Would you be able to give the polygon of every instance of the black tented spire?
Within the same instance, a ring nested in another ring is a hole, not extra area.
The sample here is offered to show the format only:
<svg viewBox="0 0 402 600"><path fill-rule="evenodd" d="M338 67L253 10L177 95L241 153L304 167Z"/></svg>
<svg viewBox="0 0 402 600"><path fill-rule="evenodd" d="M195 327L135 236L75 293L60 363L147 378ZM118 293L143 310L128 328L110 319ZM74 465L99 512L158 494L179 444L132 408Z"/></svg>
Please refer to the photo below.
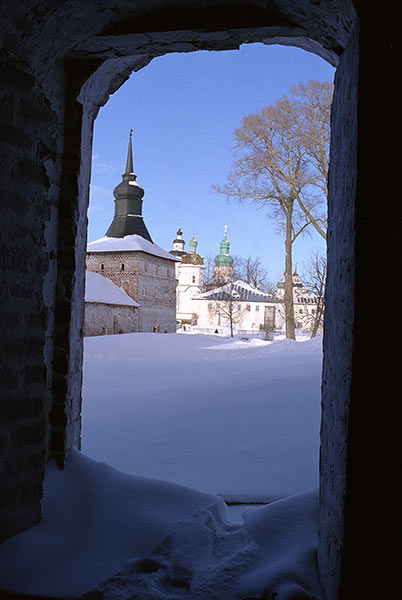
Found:
<svg viewBox="0 0 402 600"><path fill-rule="evenodd" d="M115 216L106 234L107 237L116 237L121 238L130 235L136 234L151 242L152 239L143 220L142 211L142 205L144 193L143 189L136 181L136 176L133 169L132 130L130 130L125 172L122 176L122 182L115 188L113 192L115 199Z"/></svg>

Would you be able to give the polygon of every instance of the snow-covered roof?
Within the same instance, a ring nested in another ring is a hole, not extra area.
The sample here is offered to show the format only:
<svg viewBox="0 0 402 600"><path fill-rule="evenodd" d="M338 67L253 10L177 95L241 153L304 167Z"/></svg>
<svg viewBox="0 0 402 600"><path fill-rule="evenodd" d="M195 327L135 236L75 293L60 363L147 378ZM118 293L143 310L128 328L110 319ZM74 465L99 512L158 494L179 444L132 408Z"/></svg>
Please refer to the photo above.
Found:
<svg viewBox="0 0 402 600"><path fill-rule="evenodd" d="M232 283L228 283L223 286L214 289L194 297L194 299L226 300L231 292L233 298L238 301L257 302L273 302L277 303L282 301L275 297L268 295L247 283L241 280L238 280Z"/></svg>
<svg viewBox="0 0 402 600"><path fill-rule="evenodd" d="M106 236L95 241L88 243L87 248L87 252L112 252L139 251L156 256L174 261L180 260L157 245L145 239L139 235L134 234L119 238Z"/></svg>
<svg viewBox="0 0 402 600"><path fill-rule="evenodd" d="M124 290L115 285L112 281L98 273L86 270L85 302L90 302L106 304L132 306L139 307L139 304L131 298L128 295Z"/></svg>

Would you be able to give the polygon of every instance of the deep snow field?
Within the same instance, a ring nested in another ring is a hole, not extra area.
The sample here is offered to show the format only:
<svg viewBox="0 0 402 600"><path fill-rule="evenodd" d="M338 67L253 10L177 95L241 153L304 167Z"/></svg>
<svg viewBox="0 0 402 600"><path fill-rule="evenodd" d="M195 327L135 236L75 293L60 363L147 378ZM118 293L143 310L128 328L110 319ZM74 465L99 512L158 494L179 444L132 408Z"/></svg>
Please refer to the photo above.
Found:
<svg viewBox="0 0 402 600"><path fill-rule="evenodd" d="M0 587L22 593L56 596L78 595L97 589L92 598L112 600L177 600L238 600L261 597L288 600L320 597L316 565L318 460L320 399L321 340L302 341L247 339L181 333L177 334L133 334L86 338L83 397L83 452L73 451L64 472L51 463L46 472L42 522L29 530L4 542L0 547ZM264 501L270 504L233 513L218 494L230 501Z"/></svg>
<svg viewBox="0 0 402 600"><path fill-rule="evenodd" d="M257 338L243 339L201 334L162 334L144 333L86 338L83 391L82 452L128 473L166 480L207 492L223 495L227 500L271 500L300 492L318 485L321 347L321 339L297 343L291 340L279 339L273 343Z"/></svg>

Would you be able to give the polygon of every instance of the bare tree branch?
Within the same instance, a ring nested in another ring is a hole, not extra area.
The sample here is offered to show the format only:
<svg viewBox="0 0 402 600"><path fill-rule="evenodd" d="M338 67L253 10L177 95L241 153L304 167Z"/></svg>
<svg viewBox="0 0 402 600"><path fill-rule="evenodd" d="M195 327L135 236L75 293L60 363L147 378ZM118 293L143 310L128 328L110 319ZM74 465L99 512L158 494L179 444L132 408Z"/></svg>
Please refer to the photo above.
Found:
<svg viewBox="0 0 402 600"><path fill-rule="evenodd" d="M295 339L293 302L292 263L292 245L311 225L321 237L326 238L326 209L327 179L330 133L330 114L333 86L327 82L310 81L309 83L292 86L289 95L285 95L273 104L243 118L241 125L235 132L234 160L226 185L212 185L213 190L225 196L227 200L250 203L267 210L268 216L278 223L285 235L285 278L286 336Z"/></svg>

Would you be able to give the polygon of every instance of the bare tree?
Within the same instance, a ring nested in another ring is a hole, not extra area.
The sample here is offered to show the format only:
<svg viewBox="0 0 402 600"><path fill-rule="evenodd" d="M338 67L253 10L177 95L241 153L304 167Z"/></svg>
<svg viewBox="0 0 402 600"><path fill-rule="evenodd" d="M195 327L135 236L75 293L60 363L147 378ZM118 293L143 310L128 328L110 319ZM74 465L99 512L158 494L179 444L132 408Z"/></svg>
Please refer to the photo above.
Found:
<svg viewBox="0 0 402 600"><path fill-rule="evenodd" d="M234 330L234 325L241 323L246 311L246 310L242 305L239 294L236 289L235 283L232 279L224 285L221 289L219 301L219 309L220 315L229 323L231 336L233 338Z"/></svg>
<svg viewBox="0 0 402 600"><path fill-rule="evenodd" d="M204 282L203 291L209 291L215 287L214 282L214 268L215 264L214 262L214 258L211 253L206 257L204 257L205 272L204 273Z"/></svg>
<svg viewBox="0 0 402 600"><path fill-rule="evenodd" d="M289 96L285 95L273 104L243 118L241 126L235 132L234 160L227 184L213 186L213 190L225 195L227 199L253 203L261 208L268 209L268 215L277 222L280 230L284 233L285 253L285 276L284 305L287 337L295 339L292 269L292 251L295 240L311 226L322 236L326 238L325 227L326 176L328 165L328 156L332 84L311 81L308 85L301 84L292 87Z"/></svg>
<svg viewBox="0 0 402 600"><path fill-rule="evenodd" d="M240 279L242 280L263 292L273 294L276 288L272 281L269 280L268 273L260 257L253 258L249 256L245 258L243 258L236 256L234 259L234 267L235 271L234 278L235 280Z"/></svg>
<svg viewBox="0 0 402 600"><path fill-rule="evenodd" d="M315 296L316 306L315 314L312 317L312 332L311 337L314 338L323 322L325 302L325 292L327 272L327 266L326 257L325 257L317 252L313 254L309 263L304 265L303 274L303 281L305 288Z"/></svg>

